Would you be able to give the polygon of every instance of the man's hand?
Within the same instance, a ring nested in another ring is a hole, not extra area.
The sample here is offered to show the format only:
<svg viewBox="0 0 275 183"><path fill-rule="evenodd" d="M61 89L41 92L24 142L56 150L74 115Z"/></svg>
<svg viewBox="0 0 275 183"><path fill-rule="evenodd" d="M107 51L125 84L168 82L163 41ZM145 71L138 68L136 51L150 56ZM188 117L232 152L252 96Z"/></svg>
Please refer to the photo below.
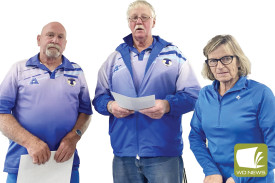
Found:
<svg viewBox="0 0 275 183"><path fill-rule="evenodd" d="M205 177L204 182L205 183L223 183L223 180L221 175L215 174L214 175L210 175Z"/></svg>
<svg viewBox="0 0 275 183"><path fill-rule="evenodd" d="M154 106L150 108L140 110L139 112L153 119L158 119L162 118L162 117L164 114L169 112L170 110L170 106L168 101L166 100L156 100L155 102L155 106Z"/></svg>
<svg viewBox="0 0 275 183"><path fill-rule="evenodd" d="M234 179L231 177L227 179L226 182L227 183L235 183Z"/></svg>
<svg viewBox="0 0 275 183"><path fill-rule="evenodd" d="M0 114L0 129L1 131L4 135L18 144L26 148L28 152L28 154L32 157L34 165L35 164L43 164L48 161L51 155L50 149L49 149L48 145L37 137L32 134L20 125L18 121L16 120L12 114Z"/></svg>
<svg viewBox="0 0 275 183"><path fill-rule="evenodd" d="M56 162L64 162L70 159L75 152L77 143L80 139L80 138L76 133L74 130L70 132L62 139L58 149L57 150L55 154L54 160L55 158Z"/></svg>
<svg viewBox="0 0 275 183"><path fill-rule="evenodd" d="M107 105L107 108L109 112L113 114L116 118L123 118L129 116L129 115L134 113L134 111L132 110L125 109L120 107L117 103L116 101L109 101Z"/></svg>
<svg viewBox="0 0 275 183"><path fill-rule="evenodd" d="M27 146L26 147L27 150L29 155L32 157L34 165L35 164L42 164L46 163L49 159L51 155L50 149L49 148L47 144L41 140L35 137L29 141Z"/></svg>

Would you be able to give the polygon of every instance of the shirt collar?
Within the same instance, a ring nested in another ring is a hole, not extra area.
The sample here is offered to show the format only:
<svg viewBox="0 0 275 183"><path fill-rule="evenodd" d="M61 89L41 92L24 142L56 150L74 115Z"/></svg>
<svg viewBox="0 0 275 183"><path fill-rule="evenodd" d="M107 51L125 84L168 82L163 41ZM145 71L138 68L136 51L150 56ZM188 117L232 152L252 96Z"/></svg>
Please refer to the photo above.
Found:
<svg viewBox="0 0 275 183"><path fill-rule="evenodd" d="M35 66L41 68L41 69L45 69L44 66L45 68L44 64L41 63L39 57L39 53L29 59L26 63L26 66ZM62 56L62 64L56 68L63 68L70 69L74 69L74 68L69 60L63 55Z"/></svg>
<svg viewBox="0 0 275 183"><path fill-rule="evenodd" d="M135 49L134 44L132 34L129 34L129 35L123 38L124 42L130 47L131 51L136 50L136 47ZM153 41L151 45L147 48L146 47L145 51L150 50L152 50L156 42L156 37L158 36L153 36Z"/></svg>
<svg viewBox="0 0 275 183"><path fill-rule="evenodd" d="M241 76L232 88L227 91L226 93L240 90L247 87L246 82L247 84L247 77L245 76ZM212 85L215 91L218 92L219 86L220 86L220 82L218 80L214 80L216 81L213 81Z"/></svg>

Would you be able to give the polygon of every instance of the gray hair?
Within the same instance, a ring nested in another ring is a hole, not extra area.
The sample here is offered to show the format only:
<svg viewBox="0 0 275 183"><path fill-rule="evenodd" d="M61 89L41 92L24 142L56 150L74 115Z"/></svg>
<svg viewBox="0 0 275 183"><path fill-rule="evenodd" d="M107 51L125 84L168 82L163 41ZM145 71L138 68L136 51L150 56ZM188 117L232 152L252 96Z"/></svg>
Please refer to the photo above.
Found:
<svg viewBox="0 0 275 183"><path fill-rule="evenodd" d="M249 60L245 55L240 46L233 36L229 35L217 35L210 40L204 48L203 51L204 56L208 59L208 55L217 48L222 45L225 45L227 49L229 49L236 57L239 64L238 73L239 76L246 76L251 73L251 64ZM209 67L206 63L204 63L202 71L202 76L211 80L215 80L215 78Z"/></svg>
<svg viewBox="0 0 275 183"><path fill-rule="evenodd" d="M129 4L127 12L127 18L129 18L129 14L132 9L140 6L145 6L149 8L150 8L150 9L152 13L152 16L155 20L156 18L155 11L152 5L145 0L137 0L135 1L130 4Z"/></svg>

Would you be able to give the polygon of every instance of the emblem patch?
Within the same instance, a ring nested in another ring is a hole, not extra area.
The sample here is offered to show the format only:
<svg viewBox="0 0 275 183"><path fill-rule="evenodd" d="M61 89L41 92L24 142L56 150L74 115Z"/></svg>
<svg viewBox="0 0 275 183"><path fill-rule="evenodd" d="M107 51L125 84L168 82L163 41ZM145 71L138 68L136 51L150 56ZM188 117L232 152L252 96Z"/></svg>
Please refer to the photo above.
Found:
<svg viewBox="0 0 275 183"><path fill-rule="evenodd" d="M122 65L117 65L114 67L114 71L112 72L115 72L119 70Z"/></svg>
<svg viewBox="0 0 275 183"><path fill-rule="evenodd" d="M32 78L31 82L29 83L32 84L39 84L36 78Z"/></svg>
<svg viewBox="0 0 275 183"><path fill-rule="evenodd" d="M166 58L162 60L163 64L167 66L167 67L172 65L172 61L170 59Z"/></svg>
<svg viewBox="0 0 275 183"><path fill-rule="evenodd" d="M69 85L74 86L76 85L76 80L73 78L69 78L67 81Z"/></svg>

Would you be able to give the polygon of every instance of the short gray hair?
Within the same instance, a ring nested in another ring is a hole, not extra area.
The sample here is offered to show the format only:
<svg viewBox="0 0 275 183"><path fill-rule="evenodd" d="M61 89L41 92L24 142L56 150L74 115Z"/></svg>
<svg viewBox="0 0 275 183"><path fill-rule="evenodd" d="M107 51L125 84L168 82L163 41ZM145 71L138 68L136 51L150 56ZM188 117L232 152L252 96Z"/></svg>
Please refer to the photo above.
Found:
<svg viewBox="0 0 275 183"><path fill-rule="evenodd" d="M149 9L150 7L150 9L152 13L152 16L155 20L156 16L155 11L152 5L145 0L137 0L129 4L127 12L127 18L129 18L129 14L132 9L140 6L147 6Z"/></svg>
<svg viewBox="0 0 275 183"><path fill-rule="evenodd" d="M251 73L251 64L249 60L245 55L240 46L233 36L229 35L217 35L210 40L204 48L203 51L204 56L208 59L208 55L213 51L219 47L219 46L224 45L237 57L237 60L240 66L238 69L239 69L238 74L240 76L246 76ZM211 80L215 80L215 78L209 67L206 63L204 63L202 71L202 76Z"/></svg>

